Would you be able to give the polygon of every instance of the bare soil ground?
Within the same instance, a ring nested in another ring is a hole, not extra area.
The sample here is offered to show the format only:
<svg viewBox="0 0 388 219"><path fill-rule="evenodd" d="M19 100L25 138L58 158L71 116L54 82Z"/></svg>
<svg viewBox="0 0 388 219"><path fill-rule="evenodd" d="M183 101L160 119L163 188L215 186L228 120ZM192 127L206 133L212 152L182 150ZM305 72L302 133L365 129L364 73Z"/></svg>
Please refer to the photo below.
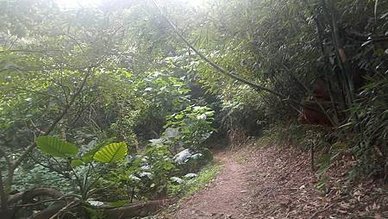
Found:
<svg viewBox="0 0 388 219"><path fill-rule="evenodd" d="M345 176L350 162L340 162L333 166L325 179L325 187L319 190L315 187L320 184L315 173L311 171L309 154L290 147L273 147L246 147L237 151L226 151L217 153L215 159L223 165L222 169L214 181L205 189L188 198L181 200L177 209L173 212L159 218L196 219L219 218L243 219L262 218L376 218L388 218L388 193L382 184L370 181L360 182L356 185L351 186L347 185Z"/></svg>

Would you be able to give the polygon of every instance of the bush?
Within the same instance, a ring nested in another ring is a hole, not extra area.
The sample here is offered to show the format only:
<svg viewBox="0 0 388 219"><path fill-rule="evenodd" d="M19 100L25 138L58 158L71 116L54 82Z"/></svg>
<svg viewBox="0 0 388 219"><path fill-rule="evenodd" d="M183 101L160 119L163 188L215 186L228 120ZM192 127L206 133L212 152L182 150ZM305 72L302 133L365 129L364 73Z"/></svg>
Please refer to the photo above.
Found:
<svg viewBox="0 0 388 219"><path fill-rule="evenodd" d="M174 150L177 150L180 146L184 148L190 149L194 151L200 151L203 149L203 145L204 141L210 137L214 130L212 123L214 119L214 111L208 107L204 106L190 106L185 109L177 113L172 115L167 118L167 122L165 126L166 130L163 135L170 141ZM171 134L172 131L175 134Z"/></svg>

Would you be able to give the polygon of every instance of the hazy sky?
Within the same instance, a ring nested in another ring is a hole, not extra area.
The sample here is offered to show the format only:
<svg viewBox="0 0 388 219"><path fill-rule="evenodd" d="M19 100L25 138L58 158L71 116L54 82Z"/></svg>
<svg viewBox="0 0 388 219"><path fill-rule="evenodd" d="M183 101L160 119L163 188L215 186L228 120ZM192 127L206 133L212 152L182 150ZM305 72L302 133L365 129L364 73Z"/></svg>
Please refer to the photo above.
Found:
<svg viewBox="0 0 388 219"><path fill-rule="evenodd" d="M100 2L105 1L110 1L108 0L55 0L59 5L61 8L65 8L69 9L70 8L89 7L93 7L98 6ZM200 6L204 4L206 0L179 0L183 3L181 4L190 4L194 6ZM159 2L162 2L164 0L159 0Z"/></svg>

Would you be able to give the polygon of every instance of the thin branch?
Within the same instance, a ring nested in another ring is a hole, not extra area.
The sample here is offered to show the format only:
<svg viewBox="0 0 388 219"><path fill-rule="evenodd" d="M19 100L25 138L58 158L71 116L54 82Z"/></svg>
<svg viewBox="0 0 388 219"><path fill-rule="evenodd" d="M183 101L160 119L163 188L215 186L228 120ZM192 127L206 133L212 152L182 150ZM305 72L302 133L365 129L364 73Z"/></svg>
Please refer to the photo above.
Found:
<svg viewBox="0 0 388 219"><path fill-rule="evenodd" d="M65 34L63 35L69 38L76 43L78 47L81 51L81 52L85 54L85 50L83 48L82 44L73 36L69 34ZM85 55L84 55L85 57L87 56Z"/></svg>
<svg viewBox="0 0 388 219"><path fill-rule="evenodd" d="M258 84L252 82L247 79L241 77L232 72L230 72L218 65L214 62L208 58L201 52L192 45L180 32L177 27L173 24L171 20L163 14L162 10L156 1L157 0L152 0L152 1L157 8L159 12L161 15L173 29L174 31L183 42L191 49L202 59L211 66L219 72L225 75L238 81L248 85L254 89L258 91L265 91L278 97L283 101L290 101L298 105L302 105L299 101L292 99L288 96L282 94L278 92Z"/></svg>
<svg viewBox="0 0 388 219"><path fill-rule="evenodd" d="M311 215L309 219L313 219L314 218L319 214L331 208L334 204L331 204L322 209L317 211L313 214Z"/></svg>
<svg viewBox="0 0 388 219"><path fill-rule="evenodd" d="M49 164L46 164L42 162L36 158L32 155L30 155L29 158L31 158L34 162L35 163L48 169L51 171L55 172L64 177L67 179L71 179L70 175L68 173L64 172L61 170L57 169L49 159L45 161ZM62 166L60 165L58 166L62 168Z"/></svg>
<svg viewBox="0 0 388 219"><path fill-rule="evenodd" d="M50 219L54 219L58 217L59 219L59 216L67 210L70 209L79 204L77 200L75 200L71 202L58 211L57 213L50 217Z"/></svg>
<svg viewBox="0 0 388 219"><path fill-rule="evenodd" d="M57 125L64 117L68 112L71 107L74 103L76 99L80 94L84 88L86 84L87 80L92 73L92 69L90 68L89 68L86 73L80 86L76 92L75 92L70 101L69 104L67 104L62 112L55 120L51 125L42 135L49 135L54 129ZM12 164L10 169L9 170L9 174L11 170L12 171L21 164L21 163L25 158L36 146L35 142L28 146L18 159Z"/></svg>
<svg viewBox="0 0 388 219"><path fill-rule="evenodd" d="M15 169L21 164L24 160L33 150L36 146L36 145L35 141L29 145L19 157L14 161L10 161L10 164L8 168L8 174L6 180L1 182L4 190L4 195L5 196L1 195L1 199L8 200L8 193L10 189L13 179ZM70 101L69 104L65 105L65 107L61 114L57 117L51 125L42 135L42 136L47 135L49 135L55 128L59 122L63 119L78 97L84 88L86 84L87 80L92 73L93 66L89 68L88 69L85 75L81 84L76 92L75 92Z"/></svg>
<svg viewBox="0 0 388 219"><path fill-rule="evenodd" d="M84 112L98 99L98 96L97 96L93 98L89 103L85 105L78 111L77 111L76 115L69 124L69 127L68 125L67 130L71 129L71 127L75 125L75 124L81 117Z"/></svg>
<svg viewBox="0 0 388 219"><path fill-rule="evenodd" d="M33 121L34 120L30 119L30 123L34 131L33 132L33 133L35 137L35 132L38 132L40 134L44 134L44 131L43 131L39 128L38 127Z"/></svg>
<svg viewBox="0 0 388 219"><path fill-rule="evenodd" d="M69 87L64 85L62 81L63 81L63 77L62 76L63 72L61 72L61 76L59 80L61 81L55 81L53 82L54 84L59 86L61 89L62 90L65 101L65 104L68 104L69 103L69 99L68 92L70 95L71 91Z"/></svg>

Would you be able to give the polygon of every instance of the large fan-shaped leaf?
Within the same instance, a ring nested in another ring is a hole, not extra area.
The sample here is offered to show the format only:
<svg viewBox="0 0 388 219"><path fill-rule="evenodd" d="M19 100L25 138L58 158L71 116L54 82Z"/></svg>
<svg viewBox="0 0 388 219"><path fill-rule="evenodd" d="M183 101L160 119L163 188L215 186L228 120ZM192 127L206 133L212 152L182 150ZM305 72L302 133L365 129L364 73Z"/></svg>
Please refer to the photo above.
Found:
<svg viewBox="0 0 388 219"><path fill-rule="evenodd" d="M105 146L98 150L93 156L94 160L104 163L109 163L119 161L124 159L128 152L127 146L126 143L122 142L120 143L112 143Z"/></svg>
<svg viewBox="0 0 388 219"><path fill-rule="evenodd" d="M67 142L59 139L57 137L49 136L41 136L36 139L36 141L37 147L42 151L47 154L56 157L68 157L76 155L78 152L78 147L73 144Z"/></svg>
<svg viewBox="0 0 388 219"><path fill-rule="evenodd" d="M95 145L91 147L93 149L86 150L81 157L81 160L86 163L88 163L94 160L93 158L94 154L104 146L106 145L114 142L114 138L108 138L110 139L105 139L104 141L100 143L96 143ZM82 152L82 147L81 150L80 148L81 152Z"/></svg>

